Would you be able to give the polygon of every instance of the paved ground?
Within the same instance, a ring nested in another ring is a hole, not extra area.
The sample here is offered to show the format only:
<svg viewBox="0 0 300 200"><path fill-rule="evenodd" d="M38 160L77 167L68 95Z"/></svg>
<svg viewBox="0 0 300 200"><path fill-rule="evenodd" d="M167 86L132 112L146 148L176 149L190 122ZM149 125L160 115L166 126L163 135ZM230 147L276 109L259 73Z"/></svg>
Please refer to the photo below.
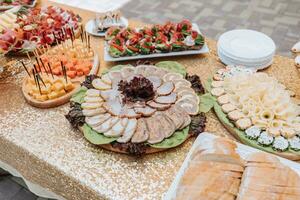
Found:
<svg viewBox="0 0 300 200"><path fill-rule="evenodd" d="M293 44L300 40L300 0L210 0L180 0L132 0L122 8L123 14L129 18L133 18L150 23L160 23L169 20L178 21L184 18L187 18L197 23L200 27L203 33L208 37L217 39L220 34L228 30L239 28L248 28L257 30L265 33L272 37L278 48L277 53L283 55L290 56L290 49ZM5 176L0 176L0 200L41 200L44 198L38 198L23 187L24 183L19 179L7 175Z"/></svg>
<svg viewBox="0 0 300 200"><path fill-rule="evenodd" d="M294 43L300 40L300 0L200 0L180 0L133 0L123 7L124 14L130 18L136 18L151 23L158 23L170 20L178 21L184 18L187 18L197 23L200 27L203 33L208 37L217 39L220 35L222 33L228 30L239 28L247 28L257 30L263 32L272 37L277 46L277 53L283 55L290 56L290 49Z"/></svg>

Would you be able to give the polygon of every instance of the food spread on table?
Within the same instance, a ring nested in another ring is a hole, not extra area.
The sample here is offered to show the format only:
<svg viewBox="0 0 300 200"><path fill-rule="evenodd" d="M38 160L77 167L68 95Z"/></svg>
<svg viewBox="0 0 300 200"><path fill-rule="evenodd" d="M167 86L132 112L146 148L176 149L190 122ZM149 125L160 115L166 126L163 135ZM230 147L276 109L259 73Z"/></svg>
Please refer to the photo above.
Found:
<svg viewBox="0 0 300 200"><path fill-rule="evenodd" d="M33 75L28 79L26 80L26 84L25 86L28 93L31 97L38 101L43 102L50 100L56 99L67 94L75 89L75 85L72 83L70 79L65 79L62 77L53 76L53 77L46 75L46 73L43 73L39 75ZM41 81L38 84L37 81Z"/></svg>
<svg viewBox="0 0 300 200"><path fill-rule="evenodd" d="M104 32L108 29L112 27L121 27L121 28L125 26L121 19L122 16L120 11L112 11L114 12L109 12L99 15L97 15L95 20L97 31L98 32Z"/></svg>
<svg viewBox="0 0 300 200"><path fill-rule="evenodd" d="M41 46L52 45L70 38L72 33L78 33L80 28L80 18L77 14L76 16L72 11L68 11L61 8L52 6L47 7L26 9L20 9L17 13L4 16L4 25L2 24L2 30L0 30L0 52L5 54L9 53L13 54L30 52Z"/></svg>
<svg viewBox="0 0 300 200"><path fill-rule="evenodd" d="M2 7L18 6L30 6L34 5L35 0L1 0L0 3L0 10L1 8Z"/></svg>
<svg viewBox="0 0 300 200"><path fill-rule="evenodd" d="M203 90L200 80L198 76L186 76L186 71L178 62L159 62L155 65L139 65L135 67L128 65L120 65L113 68L99 77L88 77L80 91L72 97L73 104L70 112L66 117L74 127L79 127L83 132L86 139L92 143L114 151L133 154L139 154L150 153L174 147L180 145L193 134L198 134L203 131L205 123L205 117L199 113L199 95Z"/></svg>
<svg viewBox="0 0 300 200"><path fill-rule="evenodd" d="M146 55L158 53L163 53L183 51L192 50L198 50L202 48L204 44L204 38L202 34L195 27L189 20L184 20L178 23L168 22L164 24L157 24L149 27L135 28L123 28L113 27L107 30L105 38L108 42L108 51L110 56L115 58L120 57L125 57L139 55Z"/></svg>
<svg viewBox="0 0 300 200"><path fill-rule="evenodd" d="M39 65L50 66L45 68L41 67L41 71L50 73L50 67L51 67L52 73L55 75L64 75L61 66L62 62L66 68L66 75L71 79L79 78L82 77L84 81L84 76L87 76L90 72L93 66L94 54L93 49L89 47L89 42L84 42L85 40L76 39L74 40L68 40L46 51L43 55L39 56L36 63ZM42 65L41 61L44 63ZM38 51L35 52L38 54Z"/></svg>
<svg viewBox="0 0 300 200"><path fill-rule="evenodd" d="M294 200L300 198L300 192L299 188L300 184L300 171L295 169L299 169L299 165L293 162L285 160L273 155L256 150L234 142L228 139L219 137L206 133L199 136L182 166L164 200L179 200L183 199L196 200L202 199L211 200L215 199L238 200L252 200L256 199L273 200L277 199Z"/></svg>
<svg viewBox="0 0 300 200"><path fill-rule="evenodd" d="M296 104L296 99L292 97L296 94L289 90L276 79L262 72L255 72L247 68L233 66L229 66L224 69L220 69L216 74L214 74L210 92L215 97L211 98L215 101L214 109L221 122L238 138L245 143L260 149L293 159L299 158L300 142L300 106Z"/></svg>

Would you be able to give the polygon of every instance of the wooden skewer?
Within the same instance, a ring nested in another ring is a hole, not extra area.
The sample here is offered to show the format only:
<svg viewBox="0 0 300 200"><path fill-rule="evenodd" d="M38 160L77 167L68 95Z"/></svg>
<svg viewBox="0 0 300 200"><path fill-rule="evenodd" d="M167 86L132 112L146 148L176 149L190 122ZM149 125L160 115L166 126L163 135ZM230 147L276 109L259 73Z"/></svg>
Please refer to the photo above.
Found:
<svg viewBox="0 0 300 200"><path fill-rule="evenodd" d="M22 65L26 71L29 77L31 77L31 76L26 66L23 61L20 61Z"/></svg>
<svg viewBox="0 0 300 200"><path fill-rule="evenodd" d="M40 94L42 95L41 88L40 86L38 74L35 74L36 80L37 80L37 84L39 89Z"/></svg>
<svg viewBox="0 0 300 200"><path fill-rule="evenodd" d="M90 35L88 35L88 47L90 50Z"/></svg>

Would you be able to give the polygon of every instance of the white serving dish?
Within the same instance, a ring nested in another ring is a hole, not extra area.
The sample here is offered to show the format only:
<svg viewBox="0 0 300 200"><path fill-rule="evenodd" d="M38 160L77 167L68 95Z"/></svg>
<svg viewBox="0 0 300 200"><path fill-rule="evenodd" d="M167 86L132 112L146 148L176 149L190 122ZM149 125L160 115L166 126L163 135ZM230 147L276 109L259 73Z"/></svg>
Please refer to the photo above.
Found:
<svg viewBox="0 0 300 200"><path fill-rule="evenodd" d="M169 200L173 199L176 195L176 190L180 181L180 180L188 166L192 153L197 149L200 144L204 144L208 143L212 140L218 136L214 135L210 133L204 132L199 135L193 144L184 161L169 189L164 195L162 199L165 200ZM248 156L253 153L259 152L263 152L263 151L247 146L237 142L235 142L237 145L237 153L244 159ZM289 167L293 170L299 175L300 175L300 164L286 159L272 154L269 154L276 157L280 160L280 162Z"/></svg>
<svg viewBox="0 0 300 200"><path fill-rule="evenodd" d="M104 60L107 61L121 61L132 60L141 59L156 58L161 57L176 56L191 55L195 55L200 54L209 53L209 49L206 43L205 41L205 43L201 49L197 50L189 50L176 52L160 53L155 53L147 55L128 56L115 58L110 56L108 52L109 48L109 46L106 41L104 47ZM193 29L200 33L202 32L199 29L198 25L193 23Z"/></svg>
<svg viewBox="0 0 300 200"><path fill-rule="evenodd" d="M106 32L107 31L100 32L94 31L96 30L95 27L95 22L94 20L96 19L92 19L90 20L86 23L85 28L86 32L94 36L100 37L104 37ZM122 17L120 18L122 27L128 27L128 19L124 18L126 17Z"/></svg>
<svg viewBox="0 0 300 200"><path fill-rule="evenodd" d="M23 6L27 8L32 8L36 6L37 0L35 0L31 3L33 4L27 5L14 5L4 6L0 6L0 11L7 10L14 8L14 7Z"/></svg>

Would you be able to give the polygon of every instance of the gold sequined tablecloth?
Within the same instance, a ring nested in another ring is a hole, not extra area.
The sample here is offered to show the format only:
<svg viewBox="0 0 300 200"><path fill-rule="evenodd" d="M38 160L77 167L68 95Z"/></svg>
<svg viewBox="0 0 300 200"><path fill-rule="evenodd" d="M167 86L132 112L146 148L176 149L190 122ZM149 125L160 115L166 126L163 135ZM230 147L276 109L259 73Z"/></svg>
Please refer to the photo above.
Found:
<svg viewBox="0 0 300 200"><path fill-rule="evenodd" d="M182 163L194 139L191 139L180 147L164 152L137 158L110 152L97 147L87 142L79 131L72 130L64 116L68 111L68 104L57 108L44 110L31 107L25 102L21 93L21 80L25 75L25 71L14 77L0 81L0 160L10 165L19 171L24 177L32 182L40 185L67 199L77 200L114 199L161 199L162 195L166 192ZM152 61L175 60L184 65L189 73L199 75L203 82L218 68L223 66L219 61L216 55L216 42L207 38L208 47L212 50L208 55L202 55L156 59ZM276 77L299 97L300 93L300 78L292 59L275 55L274 64L265 71ZM220 135L229 136L227 132L212 113L208 113L207 131ZM103 54L103 40L92 38L93 47L99 51L101 61L101 71L107 67L110 67L117 63L107 63L102 60ZM93 15L85 11L78 11L85 21ZM135 26L138 23L132 22Z"/></svg>

